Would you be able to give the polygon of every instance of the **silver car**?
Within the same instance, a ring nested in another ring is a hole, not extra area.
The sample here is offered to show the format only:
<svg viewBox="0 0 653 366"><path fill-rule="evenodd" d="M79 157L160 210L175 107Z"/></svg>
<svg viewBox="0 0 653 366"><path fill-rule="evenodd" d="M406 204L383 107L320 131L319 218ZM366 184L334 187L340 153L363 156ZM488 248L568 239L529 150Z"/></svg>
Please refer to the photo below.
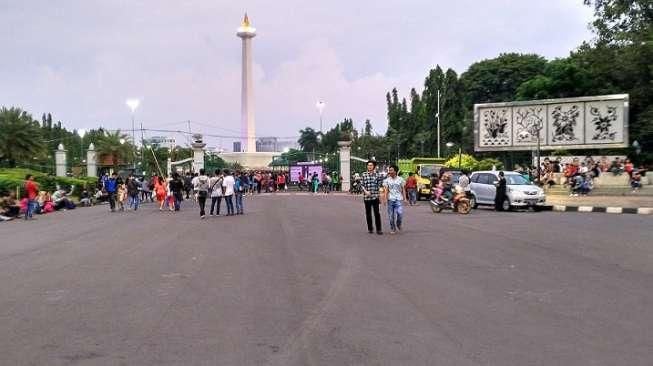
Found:
<svg viewBox="0 0 653 366"><path fill-rule="evenodd" d="M507 186L506 200L504 202L504 210L509 210L513 208L523 208L532 207L536 210L545 204L546 198L544 191L540 188L533 184L519 173L506 171L504 174L506 180ZM498 171L480 171L472 173L470 177L470 188L472 196L471 201L471 205L475 208L479 205L494 205L496 193L496 185L498 182Z"/></svg>

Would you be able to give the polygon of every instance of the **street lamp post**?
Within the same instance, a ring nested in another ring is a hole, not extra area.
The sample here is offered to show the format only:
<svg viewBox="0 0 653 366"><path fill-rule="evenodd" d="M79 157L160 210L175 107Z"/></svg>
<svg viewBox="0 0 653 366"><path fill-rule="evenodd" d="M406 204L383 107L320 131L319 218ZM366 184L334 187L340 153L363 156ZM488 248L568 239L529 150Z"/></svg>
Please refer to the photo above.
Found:
<svg viewBox="0 0 653 366"><path fill-rule="evenodd" d="M458 155L458 170L462 169L461 168L462 150L461 144L460 146L459 144ZM447 142L446 145L449 148L451 148L455 146L456 144L452 142Z"/></svg>
<svg viewBox="0 0 653 366"><path fill-rule="evenodd" d="M83 150L84 144L83 139L86 133L86 130L82 128L77 130L77 133L80 137L80 166L82 173L83 171L83 164L82 166L83 158Z"/></svg>
<svg viewBox="0 0 653 366"><path fill-rule="evenodd" d="M537 148L536 152L537 156L537 170L536 168L537 176L537 182L539 186L541 182L540 176L541 177L540 171L541 157L541 131L543 128L543 124L541 120L538 120L534 125L534 129L536 133L537 137Z"/></svg>
<svg viewBox="0 0 653 366"><path fill-rule="evenodd" d="M326 103L325 102L320 100L316 103L316 107L318 110L320 118L320 133L322 133L323 129L323 111L326 105Z"/></svg>
<svg viewBox="0 0 653 366"><path fill-rule="evenodd" d="M440 158L441 156L441 152L440 131L440 91L438 88L437 93L437 115L436 113L437 121L437 157Z"/></svg>
<svg viewBox="0 0 653 366"><path fill-rule="evenodd" d="M132 131L132 141L134 145L133 158L133 163L132 167L135 173L136 165L136 153L135 148L136 144L135 139L135 120L134 115L136 110L140 104L140 100L138 99L128 99L126 102L127 106L131 109Z"/></svg>

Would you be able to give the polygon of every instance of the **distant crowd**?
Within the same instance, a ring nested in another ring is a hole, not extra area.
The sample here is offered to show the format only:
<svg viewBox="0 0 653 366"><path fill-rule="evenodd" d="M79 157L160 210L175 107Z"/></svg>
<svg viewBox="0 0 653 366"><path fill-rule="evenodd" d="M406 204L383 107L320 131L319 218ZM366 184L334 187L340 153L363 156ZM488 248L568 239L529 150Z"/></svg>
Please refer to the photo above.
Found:
<svg viewBox="0 0 653 366"><path fill-rule="evenodd" d="M529 174L533 177L539 177L539 181L544 185L551 187L557 184L556 179L556 174L561 172L563 179L561 183L564 187L568 187L571 196L586 195L593 191L595 179L604 174L610 174L617 176L627 174L631 188L635 191L640 190L642 183L642 176L646 175L646 170L642 165L637 169L630 159L622 159L618 157L610 161L606 157L596 160L593 157L589 156L584 159L575 158L569 163L563 163L557 160L552 160L545 158L540 165L539 169L533 168L530 171L521 167L517 166L515 170L525 174Z"/></svg>

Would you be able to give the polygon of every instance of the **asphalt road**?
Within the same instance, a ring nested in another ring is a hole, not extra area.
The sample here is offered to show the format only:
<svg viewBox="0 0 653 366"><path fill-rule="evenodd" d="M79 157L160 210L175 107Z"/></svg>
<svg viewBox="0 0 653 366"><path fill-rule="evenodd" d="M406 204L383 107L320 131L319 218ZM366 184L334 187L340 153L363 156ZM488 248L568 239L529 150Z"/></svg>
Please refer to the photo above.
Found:
<svg viewBox="0 0 653 366"><path fill-rule="evenodd" d="M649 216L542 212L498 213L480 209L465 217L447 212L435 216L424 206L406 208L405 231L395 236L366 234L361 202L349 197L266 196L247 201L246 216L199 219L196 209L186 206L181 213L158 212L150 205L139 211L109 214L106 205L40 217L36 221L0 223L0 365L521 365L651 365L653 354L653 218Z"/></svg>

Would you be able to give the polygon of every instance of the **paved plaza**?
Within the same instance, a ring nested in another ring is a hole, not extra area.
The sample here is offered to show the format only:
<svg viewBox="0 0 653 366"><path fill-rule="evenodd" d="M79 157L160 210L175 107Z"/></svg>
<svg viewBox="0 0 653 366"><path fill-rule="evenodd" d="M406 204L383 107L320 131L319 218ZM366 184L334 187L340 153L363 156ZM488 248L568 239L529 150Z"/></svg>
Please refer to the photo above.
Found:
<svg viewBox="0 0 653 366"><path fill-rule="evenodd" d="M269 196L246 200L246 216L199 218L196 208L186 205L181 213L160 212L147 204L140 211L110 214L106 205L38 217L38 221L0 223L0 365L545 365L650 365L653 341L653 216L539 212L496 213L483 208L465 216L449 213L433 215L425 204L406 208L404 232L397 235L367 235L360 198L342 196Z"/></svg>

